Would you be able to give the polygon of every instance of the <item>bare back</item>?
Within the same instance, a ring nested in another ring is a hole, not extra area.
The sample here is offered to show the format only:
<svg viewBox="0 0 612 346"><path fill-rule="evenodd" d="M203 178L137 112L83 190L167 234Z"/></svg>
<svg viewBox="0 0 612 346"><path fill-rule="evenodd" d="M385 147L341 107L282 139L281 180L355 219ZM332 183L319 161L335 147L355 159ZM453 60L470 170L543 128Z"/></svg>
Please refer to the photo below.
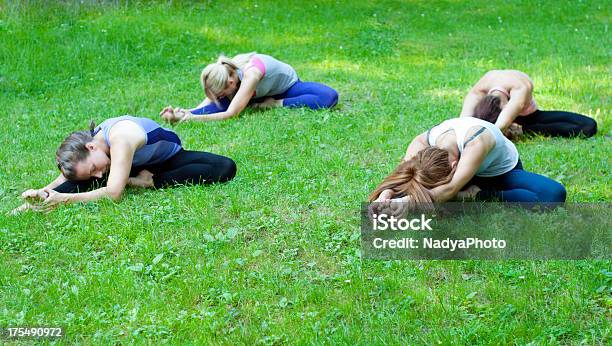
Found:
<svg viewBox="0 0 612 346"><path fill-rule="evenodd" d="M504 95L501 102L503 123L496 123L502 131L506 130L517 116L522 116L531 114L537 110L537 106L532 95L534 84L528 75L518 70L491 70L484 75L472 88L464 100L461 116L473 116L477 104L486 96L494 92ZM506 104L510 105L506 110Z"/></svg>
<svg viewBox="0 0 612 346"><path fill-rule="evenodd" d="M491 70L484 75L476 84L472 89L472 91L487 94L491 89L498 88L502 88L511 94L512 90L526 88L531 92L533 89L533 82L528 75L523 72L516 70Z"/></svg>

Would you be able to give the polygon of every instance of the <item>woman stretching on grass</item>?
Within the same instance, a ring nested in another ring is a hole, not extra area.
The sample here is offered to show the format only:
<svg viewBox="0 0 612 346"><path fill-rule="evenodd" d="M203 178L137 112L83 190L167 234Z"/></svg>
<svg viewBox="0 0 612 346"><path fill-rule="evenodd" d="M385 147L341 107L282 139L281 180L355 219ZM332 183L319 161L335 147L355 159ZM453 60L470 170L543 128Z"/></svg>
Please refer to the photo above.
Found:
<svg viewBox="0 0 612 346"><path fill-rule="evenodd" d="M302 82L293 68L289 65L267 55L254 53L248 53L236 56L232 59L222 56L214 63L207 66L202 72L200 81L206 96L205 100L195 108L188 110L178 108L174 109L170 106L163 109L159 115L164 119L172 122L179 121L203 121L224 120L238 115L249 105L256 108L279 107L308 107L312 109L331 108L338 102L338 93L333 89L323 84L312 82Z"/></svg>
<svg viewBox="0 0 612 346"><path fill-rule="evenodd" d="M182 184L205 184L230 181L236 174L235 162L228 158L210 153L184 150L178 137L174 132L163 128L151 119L128 116L122 116L106 120L97 127L92 123L89 131L74 132L63 141L56 153L57 165L61 172L57 179L42 189L25 191L21 196L29 201L14 211L16 212L28 209L41 209L47 211L62 203L95 201L103 198L120 199L126 185L148 188L158 188ZM29 202L43 202L35 206Z"/></svg>
<svg viewBox="0 0 612 346"><path fill-rule="evenodd" d="M597 123L591 118L575 113L560 111L543 111L538 109L532 95L533 83L529 77L524 72L513 70L494 70L486 73L469 92L464 101L461 116L474 116L493 123L505 133L514 122L522 127L522 132L553 136L569 137L582 135L588 137L595 135L597 128Z"/></svg>
<svg viewBox="0 0 612 346"><path fill-rule="evenodd" d="M406 202L414 208L430 207L432 203L444 202L456 197L474 197L480 200L498 200L512 202L565 202L566 189L559 183L546 177L523 170L516 147L501 132L496 126L483 120L471 117L464 117L447 120L416 137L409 146L402 162L370 195L369 200L377 202Z"/></svg>

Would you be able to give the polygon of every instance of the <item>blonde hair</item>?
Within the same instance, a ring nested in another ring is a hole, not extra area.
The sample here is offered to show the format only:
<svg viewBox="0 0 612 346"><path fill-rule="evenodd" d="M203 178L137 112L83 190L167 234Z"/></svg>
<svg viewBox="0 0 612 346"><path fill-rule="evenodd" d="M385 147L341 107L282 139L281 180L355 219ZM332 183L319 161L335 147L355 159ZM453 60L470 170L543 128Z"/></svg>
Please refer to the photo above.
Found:
<svg viewBox="0 0 612 346"><path fill-rule="evenodd" d="M238 69L244 67L256 52L251 52L249 53L241 54L237 55L233 58L229 58L223 55L218 58L217 62L207 65L203 70L201 74L200 81L203 89L207 97L214 102L218 104L218 101L215 95L216 94L224 90L227 86L230 76Z"/></svg>

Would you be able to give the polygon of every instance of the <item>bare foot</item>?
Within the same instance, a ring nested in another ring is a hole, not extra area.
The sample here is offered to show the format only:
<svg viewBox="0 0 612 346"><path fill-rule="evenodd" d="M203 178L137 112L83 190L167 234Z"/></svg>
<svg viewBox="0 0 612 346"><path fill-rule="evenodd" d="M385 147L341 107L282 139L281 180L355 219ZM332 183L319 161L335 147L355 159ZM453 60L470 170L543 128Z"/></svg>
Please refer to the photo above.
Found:
<svg viewBox="0 0 612 346"><path fill-rule="evenodd" d="M271 97L269 97L260 102L261 103L256 103L252 105L252 108L258 109L273 108L282 106L282 100L277 100Z"/></svg>
<svg viewBox="0 0 612 346"><path fill-rule="evenodd" d="M510 127L506 130L504 134L508 139L513 140L519 139L523 134L522 127L522 126L516 123L512 123Z"/></svg>
<svg viewBox="0 0 612 346"><path fill-rule="evenodd" d="M481 190L478 186L474 185L470 185L469 187L464 190L460 191L456 196L458 200L473 199L476 197L476 196Z"/></svg>
<svg viewBox="0 0 612 346"><path fill-rule="evenodd" d="M153 174L144 168L142 171L140 171L136 177L130 177L128 180L128 185L131 186L137 187L148 188L154 187Z"/></svg>
<svg viewBox="0 0 612 346"><path fill-rule="evenodd" d="M25 212L29 210L36 211L40 211L38 207L27 202L9 212L9 215L17 215L21 213Z"/></svg>

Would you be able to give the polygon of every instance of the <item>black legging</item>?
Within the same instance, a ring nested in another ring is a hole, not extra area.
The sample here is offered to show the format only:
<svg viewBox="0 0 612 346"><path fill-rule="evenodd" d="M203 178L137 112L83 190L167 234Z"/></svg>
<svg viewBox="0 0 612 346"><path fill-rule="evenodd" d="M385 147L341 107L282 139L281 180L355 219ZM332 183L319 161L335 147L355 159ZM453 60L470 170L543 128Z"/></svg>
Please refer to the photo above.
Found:
<svg viewBox="0 0 612 346"><path fill-rule="evenodd" d="M522 126L523 132L552 136L571 137L581 135L587 137L593 136L597 131L597 123L593 119L586 116L570 112L560 111L547 111L538 110L526 116L518 116L515 120L516 123Z"/></svg>
<svg viewBox="0 0 612 346"><path fill-rule="evenodd" d="M129 176L136 176L141 170L145 169L153 173L153 179L155 188L159 188L176 185L187 184L207 184L219 182L225 182L231 180L236 175L236 166L234 161L226 157L210 153L204 152L181 150L171 158L161 164L150 166L133 167ZM83 181L66 181L53 190L63 193L70 193L83 192L98 188L106 185L107 176L102 178L94 178Z"/></svg>

